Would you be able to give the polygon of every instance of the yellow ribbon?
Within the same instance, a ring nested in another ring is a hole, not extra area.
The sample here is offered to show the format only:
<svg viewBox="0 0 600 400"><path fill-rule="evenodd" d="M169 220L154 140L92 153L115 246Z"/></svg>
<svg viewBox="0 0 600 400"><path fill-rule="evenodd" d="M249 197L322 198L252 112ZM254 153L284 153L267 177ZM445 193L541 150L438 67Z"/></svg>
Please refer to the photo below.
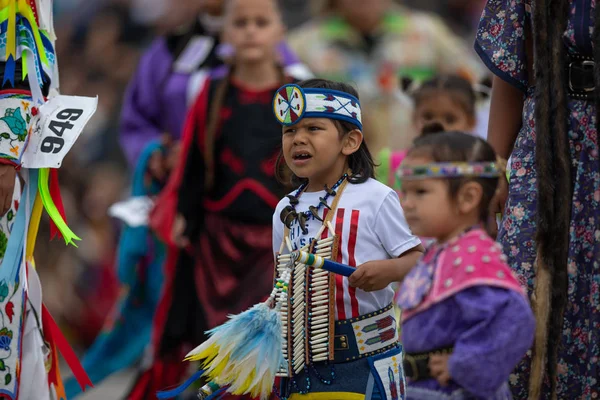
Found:
<svg viewBox="0 0 600 400"><path fill-rule="evenodd" d="M17 12L22 16L30 23L40 59L44 65L48 66L48 60L41 36L39 27L36 21L33 11L27 1L28 0L18 0L1 0L0 4L2 8L0 11L0 21L8 20L7 43L6 52L7 50L7 59L11 54L16 61L16 16Z"/></svg>
<svg viewBox="0 0 600 400"><path fill-rule="evenodd" d="M27 239L26 252L26 260L30 263L35 267L33 256L34 249L39 228L43 207L40 195L36 195L34 203L30 220Z"/></svg>
<svg viewBox="0 0 600 400"><path fill-rule="evenodd" d="M6 17L8 21L7 32L6 57L7 60L12 56L16 62L16 14L17 4L15 0L8 0L8 7L5 8L7 15ZM4 20L4 18L1 19Z"/></svg>
<svg viewBox="0 0 600 400"><path fill-rule="evenodd" d="M33 11L27 1L28 0L19 0L19 6L18 11L31 25L38 52L41 60L44 65L48 66L48 61L46 53L41 36L39 27L36 21Z"/></svg>

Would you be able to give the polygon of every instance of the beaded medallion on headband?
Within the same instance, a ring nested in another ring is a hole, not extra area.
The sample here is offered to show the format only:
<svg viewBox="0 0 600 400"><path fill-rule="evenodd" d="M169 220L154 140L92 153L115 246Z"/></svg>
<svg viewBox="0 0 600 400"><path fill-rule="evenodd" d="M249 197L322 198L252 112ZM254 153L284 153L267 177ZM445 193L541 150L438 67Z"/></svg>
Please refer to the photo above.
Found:
<svg viewBox="0 0 600 400"><path fill-rule="evenodd" d="M359 100L355 97L345 92L333 90L316 88L302 88L294 84L288 84L280 88L277 92L273 100L273 107L274 113L278 121L283 125L287 126L297 124L303 117L314 118L327 118L340 120L349 122L357 126L362 130L362 125L361 110Z"/></svg>
<svg viewBox="0 0 600 400"><path fill-rule="evenodd" d="M502 176L502 168L495 162L469 163L455 163L433 163L424 165L400 167L396 173L398 178L403 180L416 179L439 178L474 177L491 178Z"/></svg>

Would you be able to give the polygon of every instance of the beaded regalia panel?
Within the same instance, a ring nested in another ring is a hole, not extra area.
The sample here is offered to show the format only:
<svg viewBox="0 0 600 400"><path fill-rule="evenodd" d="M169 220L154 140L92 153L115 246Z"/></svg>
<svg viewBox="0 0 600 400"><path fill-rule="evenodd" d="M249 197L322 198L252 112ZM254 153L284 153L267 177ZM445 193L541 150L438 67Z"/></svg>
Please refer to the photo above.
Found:
<svg viewBox="0 0 600 400"><path fill-rule="evenodd" d="M296 261L293 267L289 291L288 301L281 306L282 333L283 339L283 354L288 363L287 370L282 369L277 376L284 377L289 377L302 371L304 367L313 363L332 360L334 356L333 349L335 305L334 301L335 291L335 282L333 274L325 270L311 268L300 262ZM337 253L338 239L330 222L325 222L316 237L320 237L314 241L300 250L310 251L326 259L330 259L332 255ZM287 269L291 258L291 254L278 254L277 259L277 274L278 278ZM288 250L292 246L286 237Z"/></svg>
<svg viewBox="0 0 600 400"><path fill-rule="evenodd" d="M311 206L307 212L296 212L295 207L298 203L298 198L308 183L303 184L294 195L287 196L290 200L290 205L282 210L281 219L285 226L284 239L276 258L276 280L282 280L282 276L290 276L286 301L279 306L282 324L283 353L287 363L287 368L282 368L277 376L290 377L313 363L334 360L335 279L334 275L326 270L311 268L297 259L292 259L293 246L290 237L291 222L297 220L304 234L308 233L305 224L308 218L313 218L323 223L312 241L299 250L313 253L325 259L330 259L338 253L339 239L331 222L340 197L352 172L348 170L331 188L325 187L326 196L320 198L319 206ZM323 219L318 215L321 207L328 209L323 214ZM326 203L329 198L335 198L330 206ZM285 248L289 251L283 254Z"/></svg>

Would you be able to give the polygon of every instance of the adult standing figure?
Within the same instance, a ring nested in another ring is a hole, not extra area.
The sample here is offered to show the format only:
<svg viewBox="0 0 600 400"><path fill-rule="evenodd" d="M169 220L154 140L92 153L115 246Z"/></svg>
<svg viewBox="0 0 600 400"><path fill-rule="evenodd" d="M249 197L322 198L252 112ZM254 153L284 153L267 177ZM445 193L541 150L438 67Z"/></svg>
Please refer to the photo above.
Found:
<svg viewBox="0 0 600 400"><path fill-rule="evenodd" d="M489 139L498 154L506 158L513 157L509 186L504 185L498 196L498 205L507 208L498 235L513 268L532 295L537 321L536 341L532 353L521 363L511 381L514 397L520 399L591 399L600 396L600 293L600 164L598 160L597 118L600 80L600 20L592 0L488 0L477 35L476 50L495 75L492 96L489 130Z"/></svg>
<svg viewBox="0 0 600 400"><path fill-rule="evenodd" d="M461 39L454 35L439 18L394 4L393 0L313 0L317 17L291 33L289 37L290 45L309 69L319 77L356 84L365 108L364 114L370 116L365 122L366 139L373 154L377 154L382 148L390 146L395 150L408 148L415 136L411 122L410 102L398 94L400 78L405 76L421 81L440 73L457 74L477 80L483 67Z"/></svg>
<svg viewBox="0 0 600 400"><path fill-rule="evenodd" d="M121 128L121 144L131 166L135 167L140 154L149 143L164 136L176 140L180 138L187 110L197 93L197 89L193 82L200 82L209 71L223 64L217 54L217 50L222 23L221 18L223 0L196 0L200 9L199 17L188 23L187 28L174 29L170 27L171 33L156 39L140 60L136 74L132 79L127 90L122 111ZM166 156L158 151L149 166L154 177L162 181L166 180L165 169Z"/></svg>

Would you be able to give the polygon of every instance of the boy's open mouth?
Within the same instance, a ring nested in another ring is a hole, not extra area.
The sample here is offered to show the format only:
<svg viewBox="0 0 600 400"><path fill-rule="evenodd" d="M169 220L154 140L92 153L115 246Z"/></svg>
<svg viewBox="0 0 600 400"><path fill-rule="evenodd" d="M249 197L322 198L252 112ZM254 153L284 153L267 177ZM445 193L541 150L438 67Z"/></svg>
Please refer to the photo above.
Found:
<svg viewBox="0 0 600 400"><path fill-rule="evenodd" d="M292 155L292 158L295 160L306 160L312 158L312 155L307 152L297 152Z"/></svg>
<svg viewBox="0 0 600 400"><path fill-rule="evenodd" d="M296 160L305 160L310 158L313 157L308 154L298 154L300 155L295 155L294 158Z"/></svg>

